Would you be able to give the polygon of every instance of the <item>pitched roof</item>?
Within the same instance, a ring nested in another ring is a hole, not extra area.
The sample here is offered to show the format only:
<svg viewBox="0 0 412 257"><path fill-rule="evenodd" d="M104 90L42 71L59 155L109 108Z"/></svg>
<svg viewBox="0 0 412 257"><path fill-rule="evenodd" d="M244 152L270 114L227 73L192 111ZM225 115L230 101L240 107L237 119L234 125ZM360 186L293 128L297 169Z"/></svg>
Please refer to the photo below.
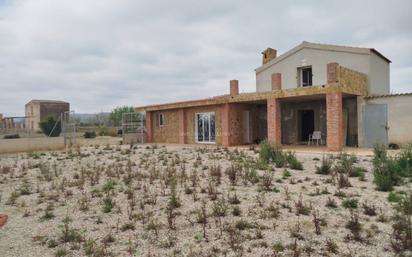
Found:
<svg viewBox="0 0 412 257"><path fill-rule="evenodd" d="M302 43L293 48L267 63L255 69L256 73L262 71L278 62L285 59L300 50L304 48L323 50L354 53L361 54L369 54L373 53L377 55L389 63L392 62L386 57L375 49L373 48L357 47L337 45L327 44L314 43L303 41Z"/></svg>

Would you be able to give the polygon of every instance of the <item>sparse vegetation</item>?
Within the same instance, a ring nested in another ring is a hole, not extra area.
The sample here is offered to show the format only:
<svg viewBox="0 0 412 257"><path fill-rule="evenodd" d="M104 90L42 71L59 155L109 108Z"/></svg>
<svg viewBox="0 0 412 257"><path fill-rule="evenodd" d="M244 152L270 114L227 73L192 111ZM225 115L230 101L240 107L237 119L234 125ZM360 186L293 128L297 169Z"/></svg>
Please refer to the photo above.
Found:
<svg viewBox="0 0 412 257"><path fill-rule="evenodd" d="M63 152L38 152L22 155L0 157L0 208L13 215L13 223L29 224L29 229L20 233L21 241L13 242L13 248L3 247L8 241L8 234L0 242L0 255L4 255L1 249L6 249L8 255L18 256L21 248L30 248L33 243L41 255L70 256L247 256L258 257L291 256L355 256L349 251L356 240L357 252L360 256L369 256L371 251L380 251L390 254L405 255L410 247L410 198L407 172L409 150L404 150L395 157L388 157L384 149L377 150L374 158L366 157L360 158L344 153L338 155L302 154L283 150L265 141L260 146L260 151L253 147L246 149L199 147L180 148L157 145L131 147L115 145L79 147ZM375 190L375 163L394 159L399 180L394 186L397 190L384 193ZM7 231L16 234L15 228L10 226Z"/></svg>

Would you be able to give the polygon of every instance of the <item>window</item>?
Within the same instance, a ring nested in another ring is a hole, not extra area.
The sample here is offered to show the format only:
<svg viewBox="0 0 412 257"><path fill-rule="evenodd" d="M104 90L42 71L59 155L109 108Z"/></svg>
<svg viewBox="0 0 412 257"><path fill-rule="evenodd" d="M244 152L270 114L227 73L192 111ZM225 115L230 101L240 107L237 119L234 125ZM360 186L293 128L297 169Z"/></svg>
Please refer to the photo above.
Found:
<svg viewBox="0 0 412 257"><path fill-rule="evenodd" d="M196 128L195 139L197 143L215 143L215 113L210 112L208 113L197 113L196 116Z"/></svg>
<svg viewBox="0 0 412 257"><path fill-rule="evenodd" d="M299 85L302 87L308 86L312 86L312 70L311 66L307 67L298 68L299 78Z"/></svg>
<svg viewBox="0 0 412 257"><path fill-rule="evenodd" d="M165 123L165 120L164 113L159 113L159 117L158 115L159 121L158 120L159 127L164 127Z"/></svg>

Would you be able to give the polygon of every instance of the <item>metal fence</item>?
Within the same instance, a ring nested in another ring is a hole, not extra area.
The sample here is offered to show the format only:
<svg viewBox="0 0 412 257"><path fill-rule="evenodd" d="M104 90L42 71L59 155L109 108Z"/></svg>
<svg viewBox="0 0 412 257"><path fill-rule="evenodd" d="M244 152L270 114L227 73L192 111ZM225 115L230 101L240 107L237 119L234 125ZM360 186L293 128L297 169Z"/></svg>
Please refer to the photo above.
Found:
<svg viewBox="0 0 412 257"><path fill-rule="evenodd" d="M131 112L129 113L124 113L122 116L122 135L123 143L126 144L132 144L145 143L146 139L145 120L145 115L142 113L135 112Z"/></svg>

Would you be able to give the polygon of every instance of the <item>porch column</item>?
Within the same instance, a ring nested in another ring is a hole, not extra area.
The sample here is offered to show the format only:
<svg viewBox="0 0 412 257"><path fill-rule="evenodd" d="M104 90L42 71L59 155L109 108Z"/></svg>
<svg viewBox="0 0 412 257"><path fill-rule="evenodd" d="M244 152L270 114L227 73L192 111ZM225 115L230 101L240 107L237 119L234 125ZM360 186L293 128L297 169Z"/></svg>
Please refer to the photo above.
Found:
<svg viewBox="0 0 412 257"><path fill-rule="evenodd" d="M268 128L267 130L268 136L268 140L273 143L276 144L281 144L281 112L280 101L277 99L268 99L267 102L267 124Z"/></svg>
<svg viewBox="0 0 412 257"><path fill-rule="evenodd" d="M343 147L343 121L342 98L342 92L337 92L335 93L327 93L326 98L327 134L327 146L329 151L341 151Z"/></svg>
<svg viewBox="0 0 412 257"><path fill-rule="evenodd" d="M327 83L329 84L338 82L338 77L337 79L338 74L337 73L337 69L339 65L338 63L334 62L332 63L328 63L327 66Z"/></svg>
<svg viewBox="0 0 412 257"><path fill-rule="evenodd" d="M222 106L222 119L221 117L222 127L221 125L222 134L221 141L223 146L229 146L230 144L230 105L231 104L227 103Z"/></svg>
<svg viewBox="0 0 412 257"><path fill-rule="evenodd" d="M152 120L153 116L153 113L149 111L146 111L146 125L145 123L146 129L146 143L152 143L153 141L153 124Z"/></svg>
<svg viewBox="0 0 412 257"><path fill-rule="evenodd" d="M186 144L186 136L187 132L186 117L185 109L179 109L178 113L179 123L179 144Z"/></svg>

